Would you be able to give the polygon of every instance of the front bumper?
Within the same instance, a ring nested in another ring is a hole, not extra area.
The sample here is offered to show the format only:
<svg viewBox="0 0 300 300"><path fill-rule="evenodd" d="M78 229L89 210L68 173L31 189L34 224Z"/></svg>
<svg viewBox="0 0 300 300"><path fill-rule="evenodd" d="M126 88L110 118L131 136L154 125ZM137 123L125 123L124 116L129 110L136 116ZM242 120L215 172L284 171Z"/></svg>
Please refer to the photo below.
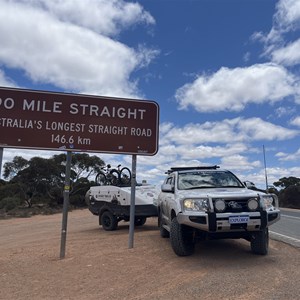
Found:
<svg viewBox="0 0 300 300"><path fill-rule="evenodd" d="M179 223L204 231L209 232L221 232L250 231L258 231L269 226L274 223L280 219L280 209L274 209L268 211L264 210L255 212L224 213L205 212L201 213L197 212L193 213L180 213L176 216ZM232 217L246 217L249 216L248 222L244 223L238 223L230 224L229 219Z"/></svg>

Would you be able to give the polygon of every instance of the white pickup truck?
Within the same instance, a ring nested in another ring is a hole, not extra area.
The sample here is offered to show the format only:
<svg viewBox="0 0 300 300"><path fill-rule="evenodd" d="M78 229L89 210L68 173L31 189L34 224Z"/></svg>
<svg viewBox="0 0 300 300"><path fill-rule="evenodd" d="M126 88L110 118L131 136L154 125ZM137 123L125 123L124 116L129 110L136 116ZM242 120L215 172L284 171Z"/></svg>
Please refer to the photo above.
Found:
<svg viewBox="0 0 300 300"><path fill-rule="evenodd" d="M170 237L171 245L175 253L179 256L184 256L191 255L194 251L196 241L206 239L241 238L245 239L250 242L252 252L256 254L266 255L268 251L268 244L269 240L268 227L269 226L280 219L280 212L278 208L278 200L275 194L267 194L262 192L249 189L230 171L221 169L217 166L209 167L192 167L172 168L166 173L168 174L161 188L161 192L158 198L158 222L160 230L160 235L165 238Z"/></svg>
<svg viewBox="0 0 300 300"><path fill-rule="evenodd" d="M110 185L106 185L102 186L93 186L87 191L85 199L90 211L95 215L99 216L99 225L102 225L103 229L107 231L116 230L120 221L129 221L130 215L131 187L122 187ZM148 217L157 216L157 198L159 191L156 186L150 185L137 185L135 192L135 225L140 226L144 225Z"/></svg>

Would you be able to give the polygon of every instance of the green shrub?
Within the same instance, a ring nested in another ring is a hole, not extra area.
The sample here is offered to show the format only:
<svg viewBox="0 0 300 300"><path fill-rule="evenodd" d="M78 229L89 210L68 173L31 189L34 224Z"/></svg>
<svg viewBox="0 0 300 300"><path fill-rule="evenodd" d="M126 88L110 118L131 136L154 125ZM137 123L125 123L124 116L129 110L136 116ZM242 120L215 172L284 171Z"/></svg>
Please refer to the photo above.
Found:
<svg viewBox="0 0 300 300"><path fill-rule="evenodd" d="M0 201L5 198L8 197L13 197L20 196L20 189L18 185L18 184L13 183L15 184L10 184L0 185Z"/></svg>
<svg viewBox="0 0 300 300"><path fill-rule="evenodd" d="M300 209L300 186L296 185L293 185L286 188L279 193L279 203L281 207L292 208L296 209Z"/></svg>
<svg viewBox="0 0 300 300"><path fill-rule="evenodd" d="M74 194L76 195L70 195L70 204L74 206L75 207L85 207L86 205L85 201L85 197L84 196L79 194Z"/></svg>
<svg viewBox="0 0 300 300"><path fill-rule="evenodd" d="M7 212L16 208L21 204L21 200L19 198L15 197L6 197L1 200L0 201L0 209L5 209L6 213Z"/></svg>

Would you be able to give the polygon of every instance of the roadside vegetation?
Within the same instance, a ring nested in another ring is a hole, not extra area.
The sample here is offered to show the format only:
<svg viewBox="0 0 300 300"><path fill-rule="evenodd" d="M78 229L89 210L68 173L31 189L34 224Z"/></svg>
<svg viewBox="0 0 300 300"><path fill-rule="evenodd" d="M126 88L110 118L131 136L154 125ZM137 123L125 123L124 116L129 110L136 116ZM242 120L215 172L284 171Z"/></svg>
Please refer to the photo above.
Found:
<svg viewBox="0 0 300 300"><path fill-rule="evenodd" d="M3 170L3 176L5 180L0 180L0 216L14 215L26 217L35 214L43 213L47 214L60 211L63 203L63 194L65 178L65 170L66 154L55 155L50 158L32 157L29 161L20 156L15 156L11 162L5 162ZM85 207L85 194L91 185L95 185L94 179L96 175L105 164L103 160L96 156L89 156L88 154L74 153L72 155L70 181L71 181L70 194L70 208L76 208Z"/></svg>
<svg viewBox="0 0 300 300"><path fill-rule="evenodd" d="M292 177L284 177L275 182L274 181L274 186L279 188L281 190L278 192L279 202L281 207L292 208L300 209L300 178Z"/></svg>

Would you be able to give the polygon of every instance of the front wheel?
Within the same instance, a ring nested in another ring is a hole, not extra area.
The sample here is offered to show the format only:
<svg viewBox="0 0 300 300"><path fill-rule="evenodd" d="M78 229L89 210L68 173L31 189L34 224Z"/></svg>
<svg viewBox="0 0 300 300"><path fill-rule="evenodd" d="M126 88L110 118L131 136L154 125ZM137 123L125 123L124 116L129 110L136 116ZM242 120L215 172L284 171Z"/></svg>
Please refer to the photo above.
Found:
<svg viewBox="0 0 300 300"><path fill-rule="evenodd" d="M251 249L254 254L266 255L268 252L269 239L269 235L268 228L266 228L260 231L252 233L251 244Z"/></svg>
<svg viewBox="0 0 300 300"><path fill-rule="evenodd" d="M174 219L173 217L171 224L170 237L171 245L175 253L179 256L188 256L193 254L195 247L195 243L193 235L193 229L185 225L179 224L176 217Z"/></svg>
<svg viewBox="0 0 300 300"><path fill-rule="evenodd" d="M104 230L108 231L112 231L117 229L118 223L117 217L113 215L110 211L105 211L105 213L104 211L100 217L101 223L101 224Z"/></svg>
<svg viewBox="0 0 300 300"><path fill-rule="evenodd" d="M106 176L101 170L97 175L95 179L97 185L98 185L102 186L107 184L107 181Z"/></svg>
<svg viewBox="0 0 300 300"><path fill-rule="evenodd" d="M163 222L162 213L160 210L158 218L158 225L160 232L160 236L163 238L169 238L170 236L169 230L168 232L163 226L164 225Z"/></svg>

